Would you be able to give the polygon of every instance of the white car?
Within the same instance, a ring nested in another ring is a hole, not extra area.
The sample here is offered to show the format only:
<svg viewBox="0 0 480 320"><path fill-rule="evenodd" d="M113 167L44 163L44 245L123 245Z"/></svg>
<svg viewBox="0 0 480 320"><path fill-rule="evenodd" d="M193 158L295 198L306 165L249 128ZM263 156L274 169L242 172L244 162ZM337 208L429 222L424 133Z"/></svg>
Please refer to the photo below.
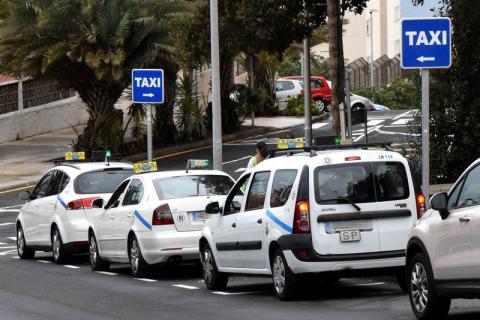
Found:
<svg viewBox="0 0 480 320"><path fill-rule="evenodd" d="M408 291L413 312L418 319L439 319L444 317L449 313L451 299L458 298L480 298L480 291L478 286L480 277L480 239L478 231L480 224L480 158L470 165L452 187L448 194L442 193L435 194L430 200L432 209L429 209L417 223L410 233L406 256Z"/></svg>
<svg viewBox="0 0 480 320"><path fill-rule="evenodd" d="M21 194L23 200L28 200L22 207L16 220L17 240L17 248L19 257L23 259L33 258L36 250L41 251L52 251L55 263L64 263L71 253L77 253L88 252L88 224L87 217L100 210L92 207L92 202L96 199L108 199L117 186L127 177L133 174L133 166L129 164L116 162L105 163L101 162L73 162L71 163L62 163L49 170L40 180L32 192L26 191Z"/></svg>
<svg viewBox="0 0 480 320"><path fill-rule="evenodd" d="M398 153L380 149L364 149L354 146L333 146L326 148L319 147L317 151L305 152L265 160L239 178L224 202L208 204L206 213L220 213L212 216L203 229L200 244L204 281L208 289L217 290L225 288L229 274L247 274L272 275L275 293L282 300L292 298L299 279L314 275L325 275L331 278L374 273L396 275L400 285L405 289L405 249L409 231L421 213L423 196L416 193L408 161Z"/></svg>
<svg viewBox="0 0 480 320"><path fill-rule="evenodd" d="M149 172L134 175L123 181L101 211L89 216L90 226L89 230L90 264L93 271L107 270L111 262L130 263L131 271L134 276L144 275L152 264L199 261L198 241L200 237L200 233L208 216L204 211L206 204L212 201L223 201L235 182L230 176L223 172L211 170L192 170L184 171ZM97 207L102 207L104 203L100 200L93 204Z"/></svg>

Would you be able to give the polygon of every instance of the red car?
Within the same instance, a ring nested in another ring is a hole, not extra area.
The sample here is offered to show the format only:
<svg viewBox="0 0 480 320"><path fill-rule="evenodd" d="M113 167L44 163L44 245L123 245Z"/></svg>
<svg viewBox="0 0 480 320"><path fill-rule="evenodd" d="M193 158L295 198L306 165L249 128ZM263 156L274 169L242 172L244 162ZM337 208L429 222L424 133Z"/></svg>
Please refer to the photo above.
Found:
<svg viewBox="0 0 480 320"><path fill-rule="evenodd" d="M321 110L327 112L331 112L331 107L332 95L330 87L327 81L324 77L318 76L311 76L311 97L315 102L317 107ZM280 82L284 83L284 81L290 82L295 82L303 88L304 76L288 76L277 79L277 83ZM300 90L299 94L303 95L303 90ZM277 95L279 93L277 87Z"/></svg>

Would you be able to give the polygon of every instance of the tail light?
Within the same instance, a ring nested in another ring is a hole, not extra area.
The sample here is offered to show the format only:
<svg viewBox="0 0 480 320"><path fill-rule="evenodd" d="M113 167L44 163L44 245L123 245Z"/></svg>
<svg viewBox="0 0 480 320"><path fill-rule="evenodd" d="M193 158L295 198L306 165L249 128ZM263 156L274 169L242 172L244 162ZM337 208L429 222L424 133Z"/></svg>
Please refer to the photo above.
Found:
<svg viewBox="0 0 480 320"><path fill-rule="evenodd" d="M100 197L89 197L91 198L86 198L74 200L69 202L66 207L67 210L73 210L86 209L90 209L92 208L92 204L94 200L101 199Z"/></svg>
<svg viewBox="0 0 480 320"><path fill-rule="evenodd" d="M154 210L152 220L152 225L169 225L174 224L173 218L168 204L163 204Z"/></svg>
<svg viewBox="0 0 480 320"><path fill-rule="evenodd" d="M305 233L310 233L310 222L309 205L308 201L300 201L296 204L295 208L293 228L293 232L294 234Z"/></svg>
<svg viewBox="0 0 480 320"><path fill-rule="evenodd" d="M422 194L416 194L416 198L417 214L417 219L418 219L423 215L425 211L426 199L424 195Z"/></svg>

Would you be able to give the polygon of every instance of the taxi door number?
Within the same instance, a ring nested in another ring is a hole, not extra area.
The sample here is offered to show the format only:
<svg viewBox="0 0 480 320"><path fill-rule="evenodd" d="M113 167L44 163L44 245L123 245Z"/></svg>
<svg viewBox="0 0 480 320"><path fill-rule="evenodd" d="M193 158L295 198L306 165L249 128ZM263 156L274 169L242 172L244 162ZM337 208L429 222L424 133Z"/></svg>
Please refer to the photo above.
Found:
<svg viewBox="0 0 480 320"><path fill-rule="evenodd" d="M340 231L340 241L343 242L349 242L360 241L361 239L361 234L359 230L346 230L344 231Z"/></svg>

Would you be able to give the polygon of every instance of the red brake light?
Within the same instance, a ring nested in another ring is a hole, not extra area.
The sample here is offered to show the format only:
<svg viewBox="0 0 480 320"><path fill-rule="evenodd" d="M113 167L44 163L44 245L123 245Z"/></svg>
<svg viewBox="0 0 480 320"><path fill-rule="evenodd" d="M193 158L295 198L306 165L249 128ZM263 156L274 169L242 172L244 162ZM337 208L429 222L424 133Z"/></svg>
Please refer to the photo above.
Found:
<svg viewBox="0 0 480 320"><path fill-rule="evenodd" d="M417 215L417 219L418 219L422 216L425 211L426 199L424 195L422 194L416 194Z"/></svg>
<svg viewBox="0 0 480 320"><path fill-rule="evenodd" d="M309 205L308 201L301 201L296 204L295 209L293 228L293 232L294 234L303 233L310 233L310 224Z"/></svg>
<svg viewBox="0 0 480 320"><path fill-rule="evenodd" d="M97 199L101 199L98 197L89 197L91 198L86 198L74 200L68 203L66 207L67 210L72 210L87 209L91 209L93 201Z"/></svg>
<svg viewBox="0 0 480 320"><path fill-rule="evenodd" d="M361 160L361 157L357 156L350 156L348 157L347 158L346 156L345 161L356 161Z"/></svg>
<svg viewBox="0 0 480 320"><path fill-rule="evenodd" d="M152 220L152 225L169 225L174 224L173 218L168 204L163 204L154 210Z"/></svg>

